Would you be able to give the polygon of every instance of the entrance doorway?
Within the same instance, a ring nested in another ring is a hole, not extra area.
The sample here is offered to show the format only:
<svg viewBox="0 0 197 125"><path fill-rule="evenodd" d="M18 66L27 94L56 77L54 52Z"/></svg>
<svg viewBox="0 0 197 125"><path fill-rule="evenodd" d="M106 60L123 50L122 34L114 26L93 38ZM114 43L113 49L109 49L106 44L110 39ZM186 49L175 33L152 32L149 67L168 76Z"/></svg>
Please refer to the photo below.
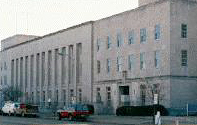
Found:
<svg viewBox="0 0 197 125"><path fill-rule="evenodd" d="M125 105L130 105L130 101L129 90L129 86L119 86L119 90L120 100L120 105L127 106Z"/></svg>

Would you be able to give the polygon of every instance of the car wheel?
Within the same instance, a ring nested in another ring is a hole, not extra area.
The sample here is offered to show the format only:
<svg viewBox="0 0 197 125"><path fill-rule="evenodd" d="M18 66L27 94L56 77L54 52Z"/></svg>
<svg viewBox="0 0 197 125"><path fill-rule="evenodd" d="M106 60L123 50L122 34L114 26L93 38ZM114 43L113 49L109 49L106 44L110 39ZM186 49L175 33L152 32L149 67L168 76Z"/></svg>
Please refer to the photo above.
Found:
<svg viewBox="0 0 197 125"><path fill-rule="evenodd" d="M70 121L73 120L73 116L70 114L69 114L68 118Z"/></svg>
<svg viewBox="0 0 197 125"><path fill-rule="evenodd" d="M8 115L11 116L11 112L9 111Z"/></svg>
<svg viewBox="0 0 197 125"><path fill-rule="evenodd" d="M59 115L59 120L63 119L62 118L60 112Z"/></svg>
<svg viewBox="0 0 197 125"><path fill-rule="evenodd" d="M26 115L24 114L26 113L22 112L21 115L23 117Z"/></svg>

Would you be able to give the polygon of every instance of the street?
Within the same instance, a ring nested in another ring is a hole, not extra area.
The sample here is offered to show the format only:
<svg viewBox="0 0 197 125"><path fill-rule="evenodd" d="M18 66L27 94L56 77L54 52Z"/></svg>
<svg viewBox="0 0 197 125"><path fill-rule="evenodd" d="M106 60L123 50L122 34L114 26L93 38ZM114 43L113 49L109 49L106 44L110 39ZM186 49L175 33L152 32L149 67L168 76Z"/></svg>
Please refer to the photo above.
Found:
<svg viewBox="0 0 197 125"><path fill-rule="evenodd" d="M46 125L51 124L76 124L91 125L102 125L105 123L93 123L89 121L84 122L80 121L69 121L66 119L60 120L62 121L50 119L36 118L19 117L15 116L17 117L13 116L0 116L0 125L12 125L10 124L15 125L29 125L44 124ZM111 124L104 124L107 125L113 125Z"/></svg>

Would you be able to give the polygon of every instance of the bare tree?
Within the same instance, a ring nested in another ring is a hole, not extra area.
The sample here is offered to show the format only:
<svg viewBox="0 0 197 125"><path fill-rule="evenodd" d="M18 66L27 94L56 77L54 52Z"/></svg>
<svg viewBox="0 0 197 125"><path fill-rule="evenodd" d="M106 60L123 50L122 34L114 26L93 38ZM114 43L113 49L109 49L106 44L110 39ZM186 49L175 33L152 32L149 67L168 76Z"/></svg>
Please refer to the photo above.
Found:
<svg viewBox="0 0 197 125"><path fill-rule="evenodd" d="M145 84L141 84L145 86L146 86L146 92L145 90L146 94L146 98L150 100L149 101L153 104L154 100L154 96L156 93L158 97L157 100L157 104L160 104L160 100L161 102L163 100L165 95L163 93L164 86L163 88L162 83L156 83L152 84L154 83L149 83L149 80L145 78L142 78L142 79L144 83Z"/></svg>
<svg viewBox="0 0 197 125"><path fill-rule="evenodd" d="M3 89L4 100L7 101L18 101L19 98L23 96L23 94L19 89L19 88L13 86L9 86L9 87Z"/></svg>

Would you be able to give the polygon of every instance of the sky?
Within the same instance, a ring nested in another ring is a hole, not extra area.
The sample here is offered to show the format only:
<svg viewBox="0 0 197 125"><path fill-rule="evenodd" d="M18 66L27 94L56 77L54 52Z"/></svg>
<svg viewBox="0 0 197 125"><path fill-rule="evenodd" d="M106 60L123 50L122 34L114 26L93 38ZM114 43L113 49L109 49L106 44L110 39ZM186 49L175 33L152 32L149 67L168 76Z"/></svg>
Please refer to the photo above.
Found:
<svg viewBox="0 0 197 125"><path fill-rule="evenodd" d="M138 0L0 0L0 41L8 37L12 36L16 34L20 34L33 35L42 36L47 34L53 32L73 26L88 21L101 19L109 16L129 10L133 9L138 7Z"/></svg>

